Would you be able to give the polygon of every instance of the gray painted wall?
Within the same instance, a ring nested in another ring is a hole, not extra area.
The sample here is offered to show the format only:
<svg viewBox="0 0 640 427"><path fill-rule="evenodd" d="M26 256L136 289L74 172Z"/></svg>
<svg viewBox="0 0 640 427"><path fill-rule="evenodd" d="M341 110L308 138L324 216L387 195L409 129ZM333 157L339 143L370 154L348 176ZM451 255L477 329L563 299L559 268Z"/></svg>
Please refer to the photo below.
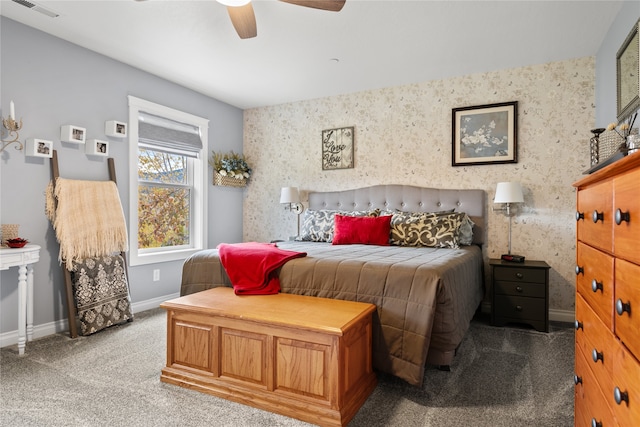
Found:
<svg viewBox="0 0 640 427"><path fill-rule="evenodd" d="M83 146L59 142L60 125L71 124L87 128L87 137L110 140L110 157L114 157L119 189L125 213L129 211L128 170L128 141L104 136L104 121L110 120L128 121L128 94L209 119L209 149L242 152L243 114L241 110L78 46L2 17L0 22L1 40L1 71L0 75L2 115L7 116L10 99L15 102L16 116L24 121L20 140L34 137L53 141L58 152L61 177L84 179L108 179L107 158L86 156ZM20 223L20 235L42 247L40 260L35 266L35 297L34 324L37 332L48 324L66 318L65 292L62 271L57 259L59 247L52 229L44 213L44 190L51 177L50 159L30 157L10 147L0 155L0 223ZM242 240L242 208L243 190L217 187L208 185L209 212L208 239L209 248L221 242L237 242ZM155 300L179 292L182 262L171 262L129 268L131 295L134 305L144 306L145 301ZM17 332L18 281L17 268L0 272L0 338ZM152 269L160 269L160 281L152 282Z"/></svg>
<svg viewBox="0 0 640 427"><path fill-rule="evenodd" d="M640 17L640 2L636 1L625 1L618 15L614 21L596 55L596 92L595 96L596 102L596 108L595 127L605 127L610 123L616 121L617 114L616 99L617 95L616 82L616 56L617 52L634 25Z"/></svg>

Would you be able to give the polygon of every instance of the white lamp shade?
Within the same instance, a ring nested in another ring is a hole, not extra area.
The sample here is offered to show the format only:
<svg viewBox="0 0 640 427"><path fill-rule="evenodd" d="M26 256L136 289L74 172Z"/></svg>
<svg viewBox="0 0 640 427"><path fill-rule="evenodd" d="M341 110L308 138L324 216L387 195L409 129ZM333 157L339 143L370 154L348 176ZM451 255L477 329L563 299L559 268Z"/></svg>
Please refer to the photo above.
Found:
<svg viewBox="0 0 640 427"><path fill-rule="evenodd" d="M299 192L297 187L284 187L281 189L280 204L289 203L299 203Z"/></svg>
<svg viewBox="0 0 640 427"><path fill-rule="evenodd" d="M243 6L249 3L251 1L249 0L216 0L220 3L226 6L235 7Z"/></svg>
<svg viewBox="0 0 640 427"><path fill-rule="evenodd" d="M497 184L495 197L494 199L494 203L524 203L522 188L519 182L501 182Z"/></svg>

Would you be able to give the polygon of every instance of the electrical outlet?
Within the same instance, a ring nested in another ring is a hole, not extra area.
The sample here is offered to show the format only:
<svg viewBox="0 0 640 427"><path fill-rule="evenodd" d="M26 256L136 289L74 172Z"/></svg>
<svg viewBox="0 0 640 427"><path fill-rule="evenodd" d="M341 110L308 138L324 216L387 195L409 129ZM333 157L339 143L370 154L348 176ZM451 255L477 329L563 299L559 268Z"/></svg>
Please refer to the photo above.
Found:
<svg viewBox="0 0 640 427"><path fill-rule="evenodd" d="M153 272L153 281L159 281L160 279L160 270L158 269L154 269Z"/></svg>

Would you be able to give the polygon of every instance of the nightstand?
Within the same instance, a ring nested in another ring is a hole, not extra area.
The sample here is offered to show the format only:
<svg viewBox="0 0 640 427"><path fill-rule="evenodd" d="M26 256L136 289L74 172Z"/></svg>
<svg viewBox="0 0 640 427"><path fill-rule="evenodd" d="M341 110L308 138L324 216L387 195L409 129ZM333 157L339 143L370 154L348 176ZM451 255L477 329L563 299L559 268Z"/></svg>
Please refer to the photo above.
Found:
<svg viewBox="0 0 640 427"><path fill-rule="evenodd" d="M490 264L492 272L492 291L491 324L497 326L502 326L511 322L528 324L540 331L549 332L548 310L549 306L549 265L543 261L526 260L522 263L509 262L498 259L491 259Z"/></svg>

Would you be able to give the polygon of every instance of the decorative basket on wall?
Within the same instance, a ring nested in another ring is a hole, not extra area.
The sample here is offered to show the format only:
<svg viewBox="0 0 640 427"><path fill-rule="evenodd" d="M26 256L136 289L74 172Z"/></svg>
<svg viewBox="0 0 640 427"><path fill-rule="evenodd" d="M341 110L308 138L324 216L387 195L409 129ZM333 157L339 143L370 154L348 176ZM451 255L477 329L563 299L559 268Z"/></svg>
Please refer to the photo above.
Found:
<svg viewBox="0 0 640 427"><path fill-rule="evenodd" d="M226 176L221 175L221 174L214 170L213 179L213 185L223 186L236 187L245 187L248 181L246 178L238 179L232 177Z"/></svg>

